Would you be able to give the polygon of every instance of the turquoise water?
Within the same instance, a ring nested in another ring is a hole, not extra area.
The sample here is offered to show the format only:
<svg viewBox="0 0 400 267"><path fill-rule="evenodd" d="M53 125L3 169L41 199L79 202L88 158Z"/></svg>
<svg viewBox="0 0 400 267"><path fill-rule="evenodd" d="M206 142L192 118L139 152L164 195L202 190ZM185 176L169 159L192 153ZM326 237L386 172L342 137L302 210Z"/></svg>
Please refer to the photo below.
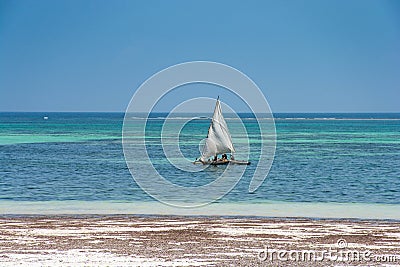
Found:
<svg viewBox="0 0 400 267"><path fill-rule="evenodd" d="M386 204L397 208L400 203L400 114L276 114L277 145L275 157L270 173L260 188L253 194L248 193L248 186L256 164L259 143L257 123L249 114L240 114L250 137L251 163L244 176L233 190L217 202L222 204L278 202L283 203L357 203L361 205ZM15 203L26 205L30 203L56 203L74 201L99 203L122 202L142 203L154 200L135 184L124 161L121 140L123 113L0 113L0 203ZM147 139L147 148L157 170L174 183L189 186L202 185L215 179L224 168L220 167L191 175L175 169L163 155L159 137L164 114L154 114L146 128L151 132ZM198 143L205 135L210 121L205 118L193 121L185 126L180 136L182 153L189 158L198 158ZM240 121L227 118L227 122L233 136L234 144L240 147L242 140L234 135ZM47 121L42 118L48 116Z"/></svg>

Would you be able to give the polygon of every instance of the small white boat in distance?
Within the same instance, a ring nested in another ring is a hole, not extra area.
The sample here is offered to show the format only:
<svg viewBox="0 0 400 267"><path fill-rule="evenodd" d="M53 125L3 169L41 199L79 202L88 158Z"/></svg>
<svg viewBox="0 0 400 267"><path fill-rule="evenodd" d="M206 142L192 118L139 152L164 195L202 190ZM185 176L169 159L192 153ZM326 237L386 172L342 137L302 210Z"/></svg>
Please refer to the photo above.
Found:
<svg viewBox="0 0 400 267"><path fill-rule="evenodd" d="M208 130L208 134L206 139L204 145L201 157L193 162L194 164L215 165L236 164L244 165L248 165L251 163L247 161L239 161L234 159L234 155L235 149L233 145L230 133L227 125L222 113L220 102L218 96L216 103L213 116ZM231 154L230 160L226 154L227 153ZM218 155L222 155L222 158L218 159Z"/></svg>

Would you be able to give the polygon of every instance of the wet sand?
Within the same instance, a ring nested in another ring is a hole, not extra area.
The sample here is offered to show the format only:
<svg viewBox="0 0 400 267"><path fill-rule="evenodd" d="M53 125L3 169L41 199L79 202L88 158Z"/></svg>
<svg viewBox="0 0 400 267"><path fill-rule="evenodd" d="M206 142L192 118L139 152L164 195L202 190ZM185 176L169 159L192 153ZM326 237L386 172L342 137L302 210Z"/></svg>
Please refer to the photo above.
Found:
<svg viewBox="0 0 400 267"><path fill-rule="evenodd" d="M228 217L151 216L115 215L61 216L0 216L0 266L189 266L354 266L400 266L400 222L396 221L328 219L262 218ZM355 256L346 256L349 251Z"/></svg>

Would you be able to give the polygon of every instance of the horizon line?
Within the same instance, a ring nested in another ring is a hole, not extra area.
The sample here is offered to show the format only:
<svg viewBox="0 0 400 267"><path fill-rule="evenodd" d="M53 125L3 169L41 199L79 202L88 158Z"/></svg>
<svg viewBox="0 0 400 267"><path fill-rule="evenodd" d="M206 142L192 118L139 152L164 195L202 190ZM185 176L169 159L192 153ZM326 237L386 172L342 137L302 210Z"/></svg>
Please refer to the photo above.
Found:
<svg viewBox="0 0 400 267"><path fill-rule="evenodd" d="M272 112L272 114L286 113L289 114L297 114L301 113L310 114L320 113L329 114L336 114L340 113L345 114L366 114L370 113L381 114L393 114L400 113L400 111L288 111L290 112L282 111ZM125 111L0 111L0 113L123 113L121 114L128 113ZM211 112L204 112L193 111L189 112L172 112L175 114L200 113L203 114L213 113ZM224 112L224 114L249 113L247 114L253 113L246 111L239 111L237 112ZM172 113L169 111L153 111L150 113ZM254 114L265 114L269 112L254 112ZM137 112L130 112L133 113L147 113L149 112L139 111Z"/></svg>

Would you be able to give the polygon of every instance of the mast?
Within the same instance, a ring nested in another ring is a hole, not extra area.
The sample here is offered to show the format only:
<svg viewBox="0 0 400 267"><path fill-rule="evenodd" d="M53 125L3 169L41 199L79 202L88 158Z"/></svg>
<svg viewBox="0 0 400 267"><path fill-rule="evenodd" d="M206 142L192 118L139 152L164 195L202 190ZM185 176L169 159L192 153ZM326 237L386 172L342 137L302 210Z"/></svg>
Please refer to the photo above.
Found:
<svg viewBox="0 0 400 267"><path fill-rule="evenodd" d="M210 125L208 129L208 130L206 139L206 141L209 136L210 130L212 126L213 121L215 112L216 112L217 106L219 99L219 95L218 95L214 109L213 116L211 119ZM206 142L203 147L202 156L204 153L204 151L206 147Z"/></svg>
<svg viewBox="0 0 400 267"><path fill-rule="evenodd" d="M211 129L214 119L214 115L216 112L218 104L219 98L219 97L218 95L214 109L213 116L211 119L210 125L208 129L207 138L209 137L210 127Z"/></svg>

